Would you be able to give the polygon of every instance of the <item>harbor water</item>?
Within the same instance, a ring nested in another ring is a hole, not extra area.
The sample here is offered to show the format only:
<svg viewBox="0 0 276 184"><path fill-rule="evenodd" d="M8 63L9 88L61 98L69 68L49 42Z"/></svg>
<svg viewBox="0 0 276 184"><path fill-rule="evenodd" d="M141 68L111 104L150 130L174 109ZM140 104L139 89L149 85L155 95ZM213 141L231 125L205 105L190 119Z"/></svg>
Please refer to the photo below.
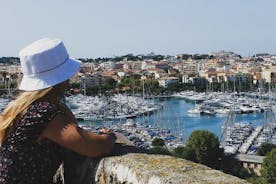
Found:
<svg viewBox="0 0 276 184"><path fill-rule="evenodd" d="M195 130L207 130L212 132L220 138L221 134L221 126L225 121L228 115L219 115L217 114L212 116L208 115L190 114L186 112L196 105L192 102L190 102L180 98L172 97L166 98L155 98L154 100L159 103L164 107L160 110L152 114L148 114L141 116L135 118L134 121L143 124L147 124L161 128L169 130L176 136L181 136L186 139L188 138L191 133ZM237 114L236 117L237 122L244 123L251 123L255 127L258 125L262 125L264 121L264 115L261 113L252 113L248 114ZM96 125L102 125L103 121L88 121L79 123L83 124ZM108 123L117 124L121 124L125 123L126 119L121 119L119 120L107 121Z"/></svg>

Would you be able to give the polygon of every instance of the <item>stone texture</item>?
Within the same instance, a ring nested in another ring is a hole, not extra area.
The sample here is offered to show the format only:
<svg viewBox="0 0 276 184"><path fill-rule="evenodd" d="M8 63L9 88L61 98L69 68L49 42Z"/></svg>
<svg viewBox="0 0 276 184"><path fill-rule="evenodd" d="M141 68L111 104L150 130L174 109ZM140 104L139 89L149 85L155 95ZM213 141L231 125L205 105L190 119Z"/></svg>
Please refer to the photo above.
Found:
<svg viewBox="0 0 276 184"><path fill-rule="evenodd" d="M64 158L63 169L60 169L61 172L57 172L56 176L54 181L61 180L63 184L94 184L95 182L95 174L97 171L98 165L102 158L96 158L98 159L82 156L74 152L68 150ZM125 144L121 143L116 143L115 147L113 151L108 157L124 155L130 153L151 153L150 151Z"/></svg>
<svg viewBox="0 0 276 184"><path fill-rule="evenodd" d="M247 182L236 177L222 173L222 172L212 169L203 165L197 164L186 160L173 157L169 156L159 155L144 154L138 153L133 153L120 156L116 156L105 158L103 158L100 162L96 173L95 182L101 184L171 184L238 184L247 183Z"/></svg>

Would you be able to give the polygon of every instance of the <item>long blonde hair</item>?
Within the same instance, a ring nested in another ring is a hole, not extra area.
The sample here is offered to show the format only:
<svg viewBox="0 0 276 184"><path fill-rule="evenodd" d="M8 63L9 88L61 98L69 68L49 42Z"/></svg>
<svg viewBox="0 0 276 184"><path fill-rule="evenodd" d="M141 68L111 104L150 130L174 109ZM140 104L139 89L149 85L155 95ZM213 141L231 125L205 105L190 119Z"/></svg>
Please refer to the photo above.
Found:
<svg viewBox="0 0 276 184"><path fill-rule="evenodd" d="M8 106L6 107L0 116L0 146L4 140L9 133L13 128L14 121L20 113L21 113L26 109L34 102L39 99L46 96L48 94L53 90L53 87L52 87L37 91L26 91L20 94L14 101L10 102Z"/></svg>

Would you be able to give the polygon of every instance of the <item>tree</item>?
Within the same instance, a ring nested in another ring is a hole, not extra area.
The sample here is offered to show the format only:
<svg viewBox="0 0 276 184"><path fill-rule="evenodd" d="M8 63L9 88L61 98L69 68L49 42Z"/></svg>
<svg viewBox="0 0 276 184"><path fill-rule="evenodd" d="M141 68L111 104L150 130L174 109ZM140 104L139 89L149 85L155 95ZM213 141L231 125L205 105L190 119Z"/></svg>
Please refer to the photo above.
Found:
<svg viewBox="0 0 276 184"><path fill-rule="evenodd" d="M165 141L163 139L159 138L155 138L152 142L152 146L153 146L151 149L151 151L155 154L160 154L171 155L171 154L165 146Z"/></svg>
<svg viewBox="0 0 276 184"><path fill-rule="evenodd" d="M95 95L99 94L100 92L100 88L97 84L96 86L90 86L86 88L86 93L88 96Z"/></svg>
<svg viewBox="0 0 276 184"><path fill-rule="evenodd" d="M177 82L178 83L174 83L168 84L167 88L168 90L168 91L172 92L177 91L178 92L182 90L182 84Z"/></svg>
<svg viewBox="0 0 276 184"><path fill-rule="evenodd" d="M179 158L183 158L185 159L194 161L195 160L194 155L194 150L193 152L192 148L188 147L181 147L181 146L176 148L172 151L172 155Z"/></svg>
<svg viewBox="0 0 276 184"><path fill-rule="evenodd" d="M184 158L183 155L184 147L180 146L181 147L178 147L174 149L173 148L172 155L179 158Z"/></svg>
<svg viewBox="0 0 276 184"><path fill-rule="evenodd" d="M262 176L267 184L274 183L276 183L276 148L274 148L267 154L262 164L262 167L261 172Z"/></svg>
<svg viewBox="0 0 276 184"><path fill-rule="evenodd" d="M147 79L149 80L144 80L144 83L145 91L147 95L151 95L153 94L155 95L160 93L161 89L160 85L159 87L159 82L157 80L153 79ZM140 89L143 89L143 84L141 81L140 85Z"/></svg>
<svg viewBox="0 0 276 184"><path fill-rule="evenodd" d="M116 85L116 80L112 79L114 78L108 77L104 79L104 81L103 85L105 85L109 88L114 88Z"/></svg>
<svg viewBox="0 0 276 184"><path fill-rule="evenodd" d="M170 155L172 154L165 148L161 146L156 146L152 148L151 149L152 153L155 154Z"/></svg>
<svg viewBox="0 0 276 184"><path fill-rule="evenodd" d="M243 179L250 177L250 174L247 169L246 169L242 166L238 160L231 156L226 155L222 158L221 163L221 165L220 170L221 170L226 173L236 176L240 178L245 178Z"/></svg>
<svg viewBox="0 0 276 184"><path fill-rule="evenodd" d="M75 88L80 88L81 87L80 83L75 82L71 82L73 83L70 83L70 88L77 89Z"/></svg>
<svg viewBox="0 0 276 184"><path fill-rule="evenodd" d="M152 146L156 147L157 146L161 146L161 147L165 145L165 141L163 139L159 138L155 138L152 142Z"/></svg>
<svg viewBox="0 0 276 184"><path fill-rule="evenodd" d="M182 155L183 153L183 158L185 158L185 159L193 161L198 162L195 156L195 150L192 148L187 146L183 148L185 149L183 151ZM199 163L201 163L200 161Z"/></svg>
<svg viewBox="0 0 276 184"><path fill-rule="evenodd" d="M187 60L193 56L188 54L183 54L182 57L183 60Z"/></svg>
<svg viewBox="0 0 276 184"><path fill-rule="evenodd" d="M106 78L105 78L101 87L102 87L102 91L105 93L106 93L110 90L111 90L115 89L116 85L116 81L112 78L108 77Z"/></svg>
<svg viewBox="0 0 276 184"><path fill-rule="evenodd" d="M197 130L193 132L192 133L189 138L186 146L183 153L184 158L215 168L218 168L219 164L219 161L223 155L223 151L219 146L219 139L212 133L208 131L202 130Z"/></svg>
<svg viewBox="0 0 276 184"><path fill-rule="evenodd" d="M247 181L252 184L266 184L266 182L263 177L258 176L254 175L254 176L247 178Z"/></svg>
<svg viewBox="0 0 276 184"><path fill-rule="evenodd" d="M276 148L276 145L269 143L263 143L258 150L257 153L259 156L264 156L273 149Z"/></svg>
<svg viewBox="0 0 276 184"><path fill-rule="evenodd" d="M131 87L133 89L139 89L140 87L140 83L141 83L140 79L140 75L134 75L130 76L126 76L121 78L121 82L118 84L124 87Z"/></svg>

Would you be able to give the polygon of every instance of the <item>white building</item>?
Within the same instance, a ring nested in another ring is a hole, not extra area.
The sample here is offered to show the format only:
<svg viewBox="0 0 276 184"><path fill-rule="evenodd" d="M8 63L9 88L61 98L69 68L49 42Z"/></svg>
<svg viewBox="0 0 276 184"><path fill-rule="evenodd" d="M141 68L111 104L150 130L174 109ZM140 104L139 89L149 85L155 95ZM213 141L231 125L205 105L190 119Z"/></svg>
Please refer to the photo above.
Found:
<svg viewBox="0 0 276 184"><path fill-rule="evenodd" d="M107 70L111 70L115 68L115 63L111 61L107 61L109 62L104 62L100 64L100 67L103 69Z"/></svg>
<svg viewBox="0 0 276 184"><path fill-rule="evenodd" d="M167 85L174 83L178 83L179 81L179 79L175 77L164 77L158 80L160 86L165 87L165 88L169 86Z"/></svg>

